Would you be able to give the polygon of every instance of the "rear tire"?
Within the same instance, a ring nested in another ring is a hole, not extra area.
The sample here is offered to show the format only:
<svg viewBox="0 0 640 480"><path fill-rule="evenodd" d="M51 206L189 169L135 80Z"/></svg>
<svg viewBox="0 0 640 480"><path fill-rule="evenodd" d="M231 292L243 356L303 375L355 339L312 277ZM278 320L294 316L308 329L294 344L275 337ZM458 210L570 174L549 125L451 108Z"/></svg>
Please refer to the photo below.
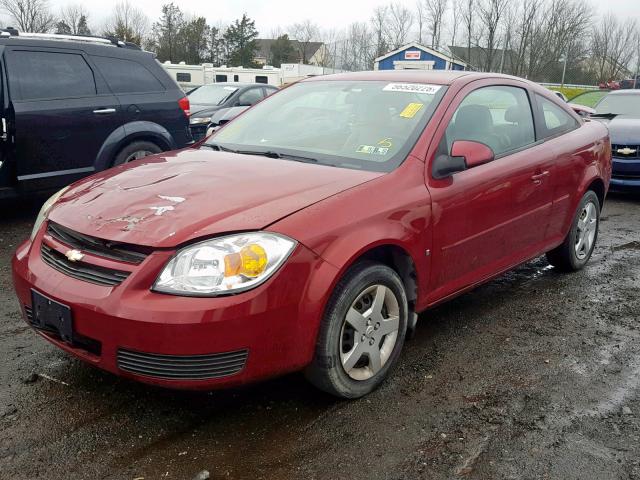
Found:
<svg viewBox="0 0 640 480"><path fill-rule="evenodd" d="M589 260L593 252L597 239L599 227L601 206L598 197L594 191L587 191L583 197L578 207L570 230L562 245L551 251L546 254L549 263L559 270L567 272L577 271L583 268Z"/></svg>
<svg viewBox="0 0 640 480"><path fill-rule="evenodd" d="M352 267L338 283L329 301L319 332L314 360L305 372L308 380L321 390L341 398L354 399L368 394L380 385L397 363L406 336L408 313L408 302L402 281L395 271L384 265L368 261L359 263Z"/></svg>
<svg viewBox="0 0 640 480"><path fill-rule="evenodd" d="M161 153L163 150L155 143L147 141L134 141L123 148L116 156L113 162L113 166L121 165L146 156Z"/></svg>

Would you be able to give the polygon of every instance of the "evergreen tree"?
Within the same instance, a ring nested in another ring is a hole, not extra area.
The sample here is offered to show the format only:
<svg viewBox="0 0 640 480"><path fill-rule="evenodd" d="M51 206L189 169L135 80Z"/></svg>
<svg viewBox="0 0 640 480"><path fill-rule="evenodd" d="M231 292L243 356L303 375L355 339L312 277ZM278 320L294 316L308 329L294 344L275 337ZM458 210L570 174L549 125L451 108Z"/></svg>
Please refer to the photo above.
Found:
<svg viewBox="0 0 640 480"><path fill-rule="evenodd" d="M249 18L245 13L241 18L229 26L223 37L225 42L228 53L228 61L231 66L256 67L255 58L258 47L256 40L258 33L255 27L255 22Z"/></svg>
<svg viewBox="0 0 640 480"><path fill-rule="evenodd" d="M80 35L91 35L92 33L88 26L87 21L87 17L84 15L82 15L79 20L77 27L77 34Z"/></svg>
<svg viewBox="0 0 640 480"><path fill-rule="evenodd" d="M287 34L285 34L280 36L272 43L269 56L269 63L274 66L279 68L282 63L286 63L297 62L297 53Z"/></svg>
<svg viewBox="0 0 640 480"><path fill-rule="evenodd" d="M180 52L180 32L184 25L184 19L183 14L179 7L171 3L162 6L162 15L159 21L153 25L153 34L152 45L157 55L159 61L164 61L168 60L173 63L181 61L180 54L185 52Z"/></svg>
<svg viewBox="0 0 640 480"><path fill-rule="evenodd" d="M209 33L210 28L206 23L205 17L199 17L183 23L178 33L178 39L179 47L177 51L180 61L184 61L188 64L199 64L206 60L207 56Z"/></svg>
<svg viewBox="0 0 640 480"><path fill-rule="evenodd" d="M59 21L58 23L57 21L55 33L58 34L71 35L72 33L71 27L66 23L63 21Z"/></svg>

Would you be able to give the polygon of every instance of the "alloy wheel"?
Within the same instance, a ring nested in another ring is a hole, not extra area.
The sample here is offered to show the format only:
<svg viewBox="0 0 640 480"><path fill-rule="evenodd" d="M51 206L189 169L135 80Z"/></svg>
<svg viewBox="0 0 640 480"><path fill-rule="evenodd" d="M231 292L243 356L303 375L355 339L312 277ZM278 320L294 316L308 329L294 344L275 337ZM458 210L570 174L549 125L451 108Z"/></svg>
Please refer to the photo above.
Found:
<svg viewBox="0 0 640 480"><path fill-rule="evenodd" d="M576 255L579 260L585 259L591 251L596 236L597 228L597 206L592 202L585 203L585 205L578 219L577 228L577 232L575 244L575 249Z"/></svg>
<svg viewBox="0 0 640 480"><path fill-rule="evenodd" d="M129 163L130 162L153 154L154 153L146 150L140 150L135 152L131 154L125 159L125 163Z"/></svg>
<svg viewBox="0 0 640 480"><path fill-rule="evenodd" d="M358 295L346 314L341 331L340 356L343 369L348 376L355 380L367 380L376 375L384 366L393 352L397 341L399 326L399 302L392 290L382 285L374 285L367 288Z"/></svg>

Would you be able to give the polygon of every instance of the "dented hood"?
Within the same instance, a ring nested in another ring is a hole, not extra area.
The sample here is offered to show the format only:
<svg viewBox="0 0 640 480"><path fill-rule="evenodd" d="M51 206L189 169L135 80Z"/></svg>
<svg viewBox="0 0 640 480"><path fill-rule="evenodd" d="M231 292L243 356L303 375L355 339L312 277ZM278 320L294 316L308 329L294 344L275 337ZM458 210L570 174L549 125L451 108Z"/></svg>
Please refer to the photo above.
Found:
<svg viewBox="0 0 640 480"><path fill-rule="evenodd" d="M61 198L50 211L49 218L56 223L84 234L112 241L155 247L172 247L189 240L228 232L261 229L297 211L342 191L377 177L382 174L263 157L203 150L190 149L179 152L150 157L94 175L75 184Z"/></svg>

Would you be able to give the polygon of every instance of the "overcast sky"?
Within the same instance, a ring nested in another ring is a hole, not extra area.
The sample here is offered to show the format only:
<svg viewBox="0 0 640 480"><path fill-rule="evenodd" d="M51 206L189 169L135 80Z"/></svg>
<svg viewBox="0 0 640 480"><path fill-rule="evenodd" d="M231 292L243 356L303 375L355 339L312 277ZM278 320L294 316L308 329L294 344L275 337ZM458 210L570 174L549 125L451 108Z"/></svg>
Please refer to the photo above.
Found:
<svg viewBox="0 0 640 480"><path fill-rule="evenodd" d="M367 0L269 0L219 0L213 1L191 0L180 0L175 2L183 11L206 17L211 25L220 22L228 23L241 16L245 12L256 21L256 26L262 36L268 36L275 27L284 26L307 19L311 19L322 27L329 29L340 29L355 21L365 21L369 19L373 10L377 5L390 3L389 1ZM59 10L60 6L70 3L82 3L91 13L90 25L101 26L116 0L107 1L101 0L49 0L55 11ZM602 13L611 8L622 17L634 17L640 19L640 0L614 0L605 2L593 1ZM163 0L129 0L140 8L154 21L160 16ZM417 0L395 0L414 10Z"/></svg>

